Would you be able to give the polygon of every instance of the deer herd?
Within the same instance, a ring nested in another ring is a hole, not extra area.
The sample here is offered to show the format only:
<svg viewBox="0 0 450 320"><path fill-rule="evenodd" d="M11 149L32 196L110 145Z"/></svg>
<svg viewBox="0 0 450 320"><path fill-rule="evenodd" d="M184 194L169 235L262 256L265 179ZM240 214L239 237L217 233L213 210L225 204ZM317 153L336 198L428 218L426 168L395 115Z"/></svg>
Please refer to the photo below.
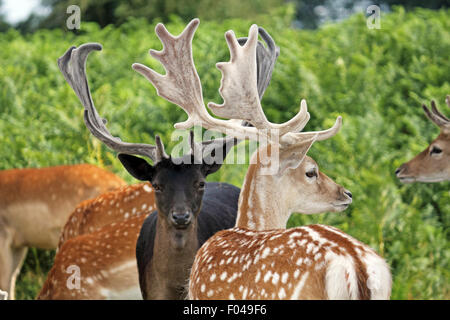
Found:
<svg viewBox="0 0 450 320"><path fill-rule="evenodd" d="M94 43L69 48L58 61L59 68L84 107L84 121L91 134L117 153L122 166L141 184L128 185L116 175L91 165L60 166L40 169L15 169L0 171L0 292L14 300L15 282L29 247L57 250L54 262L37 299L386 299L390 298L392 281L390 269L386 261L367 245L336 228L317 224L286 229L286 223L293 212L308 214L344 211L352 202L352 193L321 172L316 161L306 155L313 143L332 138L341 128L342 118L338 117L331 128L321 131L303 132L310 117L305 100L301 100L299 112L289 121L279 124L269 122L263 111L261 100L270 80L280 50L264 28L252 24L247 38L236 38L232 30L224 35L230 52L230 61L216 64L222 75L220 90L223 104L208 103L209 113L204 103L201 83L193 61L192 41L200 20L194 18L179 36L171 35L162 23L154 28L163 45L163 51L150 50L151 56L160 61L166 73L162 75L139 63L133 64L133 68L151 82L159 96L182 108L189 116L185 122L175 124L175 128L189 130L197 126L224 134L222 138L198 142L190 130L184 154L179 157L167 156L161 137L155 136L155 145L125 142L111 135L94 105L86 74L86 62L90 52L101 50L101 45ZM423 151L394 172L401 183L450 181L450 120L440 112L432 100L431 110L423 106L426 116L440 128L440 135ZM226 183L206 182L206 177L220 169L229 151L245 140L259 142L259 147L254 151L241 189ZM450 95L445 101L450 108Z"/></svg>

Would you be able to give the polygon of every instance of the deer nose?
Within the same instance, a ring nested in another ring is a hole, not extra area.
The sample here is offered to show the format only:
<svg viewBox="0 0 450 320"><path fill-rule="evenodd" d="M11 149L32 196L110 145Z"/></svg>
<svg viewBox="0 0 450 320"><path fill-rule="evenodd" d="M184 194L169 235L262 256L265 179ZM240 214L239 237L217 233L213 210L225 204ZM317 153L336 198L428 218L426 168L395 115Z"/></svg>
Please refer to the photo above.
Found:
<svg viewBox="0 0 450 320"><path fill-rule="evenodd" d="M395 170L395 175L398 177L401 172L404 171L405 167L405 164L403 164Z"/></svg>
<svg viewBox="0 0 450 320"><path fill-rule="evenodd" d="M187 226L191 221L191 216L190 212L174 212L171 214L171 218L174 224L178 226Z"/></svg>
<svg viewBox="0 0 450 320"><path fill-rule="evenodd" d="M352 198L352 193L348 190L344 190L344 194L347 195L351 200Z"/></svg>

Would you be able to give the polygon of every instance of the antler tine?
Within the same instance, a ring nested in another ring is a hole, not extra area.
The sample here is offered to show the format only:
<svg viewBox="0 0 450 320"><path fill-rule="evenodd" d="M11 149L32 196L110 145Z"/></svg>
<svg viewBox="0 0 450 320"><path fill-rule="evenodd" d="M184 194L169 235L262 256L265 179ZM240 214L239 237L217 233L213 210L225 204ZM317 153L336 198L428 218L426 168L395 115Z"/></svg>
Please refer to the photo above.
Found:
<svg viewBox="0 0 450 320"><path fill-rule="evenodd" d="M322 141L328 139L332 137L338 133L342 126L342 117L338 116L336 120L334 125L330 128L326 130L319 131L305 132L298 132L296 133L292 132L285 135L281 137L281 143L285 145L291 145L299 143L299 141L307 140L312 138L316 141Z"/></svg>
<svg viewBox="0 0 450 320"><path fill-rule="evenodd" d="M248 40L242 48L237 41L233 31L226 32L225 36L230 52L230 62L222 63L217 63L217 67L222 73L222 77L221 86L219 90L224 102L220 105L210 102L208 106L216 116L231 119L240 119L248 121L258 129L276 129L280 130L280 135L284 135L288 132L301 130L307 124L307 111L303 104L299 112L294 118L287 122L282 124L273 124L268 121L263 112L258 97L257 83L256 58L255 60L258 32L258 26L252 25L249 32Z"/></svg>
<svg viewBox="0 0 450 320"><path fill-rule="evenodd" d="M168 159L169 157L165 152L164 144L163 143L159 135L156 135L155 138L156 149L155 154L155 158L154 162L156 163L159 162L164 159Z"/></svg>
<svg viewBox="0 0 450 320"><path fill-rule="evenodd" d="M85 108L84 117L85 124L92 134L110 148L116 151L124 153L146 156L155 161L156 157L155 152L155 147L147 144L138 144L123 142L117 137L113 137L105 126L106 120L101 118L94 105L91 95L86 74L86 61L89 53L95 50L100 51L103 47L97 43L88 43L81 45L78 49L74 46L70 47L63 56L58 59L58 65L63 75L78 97L80 101Z"/></svg>
<svg viewBox="0 0 450 320"><path fill-rule="evenodd" d="M425 104L423 104L422 107L427 117L434 123L438 126L441 127L445 126L449 124L450 120L448 119L442 114L437 110L434 100L431 101L432 108L431 112Z"/></svg>
<svg viewBox="0 0 450 320"><path fill-rule="evenodd" d="M448 122L450 121L448 118L437 109L436 104L434 100L431 101L432 112L439 116L440 117L444 120Z"/></svg>
<svg viewBox="0 0 450 320"><path fill-rule="evenodd" d="M258 64L257 72L258 86L258 93L261 100L264 93L270 82L275 63L280 53L280 49L275 43L271 36L267 33L265 29L259 26L259 33L261 37L266 43L268 47L268 50L257 50L257 60L268 60L267 64ZM260 43L258 41L258 46Z"/></svg>
<svg viewBox="0 0 450 320"><path fill-rule="evenodd" d="M447 95L445 100L448 107L450 107L450 95Z"/></svg>
<svg viewBox="0 0 450 320"><path fill-rule="evenodd" d="M275 43L271 36L267 33L265 29L259 26L259 34L265 42L267 46L267 50L262 43L263 42L258 41L256 52L257 68L257 88L260 101L264 94L264 93L270 82L275 63L280 53L280 49ZM238 39L238 43L243 47L248 39L247 37L243 37Z"/></svg>

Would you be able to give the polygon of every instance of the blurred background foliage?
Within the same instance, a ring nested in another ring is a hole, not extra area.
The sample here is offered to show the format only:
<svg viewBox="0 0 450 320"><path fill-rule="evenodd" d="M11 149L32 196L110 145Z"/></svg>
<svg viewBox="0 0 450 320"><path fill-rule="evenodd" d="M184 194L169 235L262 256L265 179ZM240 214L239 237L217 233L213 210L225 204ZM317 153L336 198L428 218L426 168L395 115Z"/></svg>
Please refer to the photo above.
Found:
<svg viewBox="0 0 450 320"><path fill-rule="evenodd" d="M77 1L46 1L53 9L54 18L40 19L31 33L25 35L13 27L0 34L0 169L46 166L87 162L107 168L134 184L114 155L90 135L82 120L83 110L75 95L58 70L56 61L68 47L88 42L101 42L104 49L91 55L88 62L88 74L93 97L100 114L107 119L110 132L126 141L154 143L154 134L160 134L169 150L176 144L170 141L174 123L185 120L186 116L182 110L159 97L150 83L131 69L131 63L140 62L162 72L162 67L148 55L148 48L162 49L154 30L156 21L165 21L170 32L178 34L192 16L200 16L202 21L193 42L194 60L203 85L205 101L222 101L218 92L221 76L214 63L228 60L230 55L222 34L232 28L238 36L246 36L252 22L265 27L281 49L271 83L263 99L263 105L270 122L285 122L296 113L302 98L307 99L311 118L305 130L317 130L330 127L338 114L343 116L344 124L340 133L332 139L316 143L309 153L319 164L322 171L353 192L354 204L343 213L329 213L311 216L293 215L287 226L320 223L336 226L374 248L387 259L394 276L392 299L450 299L450 249L449 245L450 183L401 185L393 174L395 168L424 149L440 132L425 116L420 106L435 98L440 109L448 114L443 98L450 93L450 40L447 1L429 1L426 5L437 10L415 8L411 5L389 7L395 1L384 1L391 12L381 15L381 29L367 29L364 9L338 22L317 21L308 27L322 26L308 31L306 21L299 18L302 1L285 5L276 0L243 2L231 0L218 5L207 0L178 2L174 1L79 1L82 8L81 30L71 32L62 27L57 17L68 18L64 7ZM17 298L34 299L52 263L55 252L31 249L17 284ZM224 181L241 186L248 165L229 164L210 177L210 181ZM326 5L327 1L315 1L315 6Z"/></svg>

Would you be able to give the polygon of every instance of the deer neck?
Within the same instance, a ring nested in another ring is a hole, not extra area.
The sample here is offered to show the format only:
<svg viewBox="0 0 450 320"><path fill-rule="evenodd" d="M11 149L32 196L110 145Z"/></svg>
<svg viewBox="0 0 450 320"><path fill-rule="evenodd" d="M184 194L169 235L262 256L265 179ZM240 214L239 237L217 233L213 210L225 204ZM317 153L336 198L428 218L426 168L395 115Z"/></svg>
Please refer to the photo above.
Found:
<svg viewBox="0 0 450 320"><path fill-rule="evenodd" d="M291 213L289 206L289 200L284 198L286 193L282 191L290 187L283 178L276 175L268 175L263 173L263 168L255 152L245 178L240 194L236 227L250 229L258 231L272 229L282 229L286 228L287 221Z"/></svg>
<svg viewBox="0 0 450 320"><path fill-rule="evenodd" d="M185 281L189 276L189 272L199 246L197 235L197 225L195 220L192 226L187 230L173 230L163 219L159 214L157 224L150 274L151 289L155 295L154 298L171 299L179 299L185 285ZM183 239L179 241L174 237L182 237ZM149 296L151 300L153 296L151 292ZM159 296L163 293L164 296Z"/></svg>

